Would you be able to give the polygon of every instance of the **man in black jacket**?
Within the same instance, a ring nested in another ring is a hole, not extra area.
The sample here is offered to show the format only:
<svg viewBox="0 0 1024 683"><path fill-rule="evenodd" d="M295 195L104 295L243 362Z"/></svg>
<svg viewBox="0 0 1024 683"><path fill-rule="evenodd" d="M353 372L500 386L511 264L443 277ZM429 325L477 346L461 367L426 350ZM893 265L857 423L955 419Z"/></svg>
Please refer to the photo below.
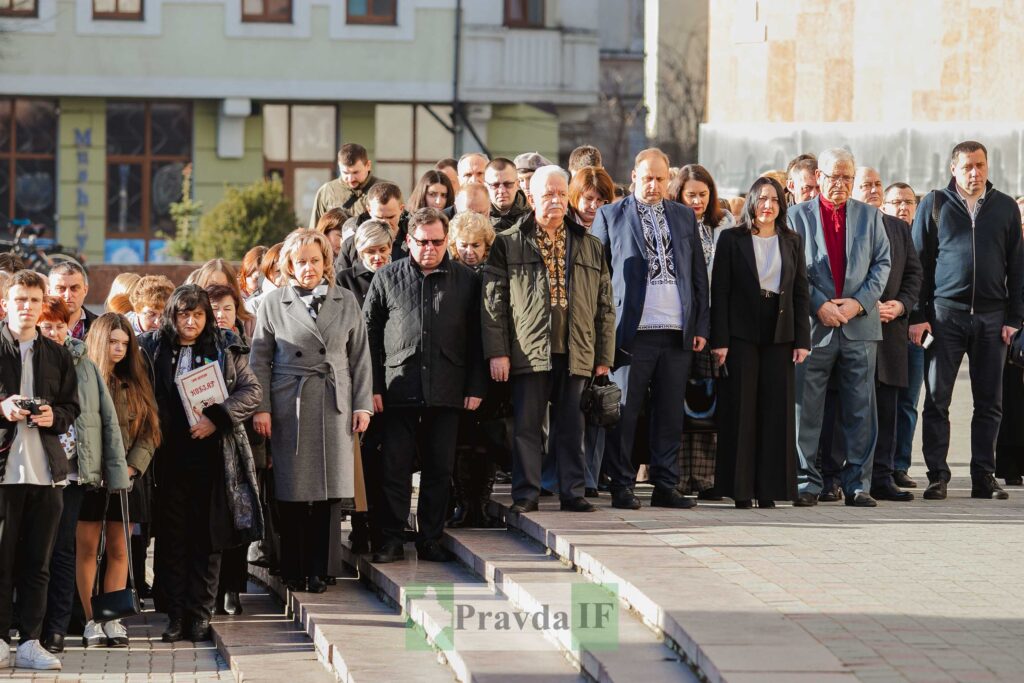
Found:
<svg viewBox="0 0 1024 683"><path fill-rule="evenodd" d="M74 465L59 440L79 414L76 373L69 351L39 334L37 328L46 289L41 275L24 269L15 273L2 295L7 316L0 332L0 499L3 526L0 532L0 653L0 668L7 666L10 657L9 642L15 580L17 576L20 640L14 665L20 668L60 670L61 663L38 642L45 613L51 553L63 507L63 488ZM23 400L32 398L43 399L28 406Z"/></svg>
<svg viewBox="0 0 1024 683"><path fill-rule="evenodd" d="M1022 248L1020 214L1013 199L988 183L987 150L980 142L966 141L954 146L951 157L951 179L946 188L932 191L921 200L913 225L913 239L923 267L923 284L918 305L911 317L911 341L921 345L926 331L935 338L926 351L926 393L922 417L922 440L929 481L924 499L945 500L950 473L947 460L950 438L949 409L953 388L965 352L969 358L974 406L971 441L972 497L1006 499L1009 495L995 482L995 446L1002 413L1002 373L1007 346L1024 318L1024 252Z"/></svg>
<svg viewBox="0 0 1024 683"><path fill-rule="evenodd" d="M517 170L515 164L509 159L502 157L498 157L488 163L484 175L484 183L486 187L491 201L490 220L496 232L501 232L513 226L524 215L530 212L530 207L523 192L519 190Z"/></svg>
<svg viewBox="0 0 1024 683"><path fill-rule="evenodd" d="M906 502L914 499L913 493L899 489L894 478L894 456L896 444L899 390L908 386L908 357L906 351L908 316L915 306L920 289L922 276L921 265L913 245L909 224L893 216L883 213L882 220L890 246L890 269L888 279L877 304L882 324L882 341L878 349L876 372L876 407L878 418L878 435L874 454L870 494L874 499ZM877 170L870 167L862 167L857 170L852 197L881 210L884 196L882 180Z"/></svg>
<svg viewBox="0 0 1024 683"><path fill-rule="evenodd" d="M383 465L379 468L383 490L382 503L376 512L383 545L373 556L373 562L390 562L403 559L404 528L409 515L414 454L420 444L421 479L417 513L419 532L417 547L419 559L444 562L448 556L439 544L446 517L460 411L477 409L486 390L480 331L480 279L473 271L447 256L448 221L439 210L424 207L411 214L407 241L410 257L389 264L375 274L364 304L374 375L374 410L384 415Z"/></svg>
<svg viewBox="0 0 1024 683"><path fill-rule="evenodd" d="M394 249L391 255L392 261L407 256L405 241L409 214L405 209L400 188L395 184L388 182L378 182L367 194L368 210L346 221L342 228L344 237L334 268L336 273L352 267L358 262L358 255L355 243L355 233L362 224L371 219L385 221L390 227L394 245Z"/></svg>

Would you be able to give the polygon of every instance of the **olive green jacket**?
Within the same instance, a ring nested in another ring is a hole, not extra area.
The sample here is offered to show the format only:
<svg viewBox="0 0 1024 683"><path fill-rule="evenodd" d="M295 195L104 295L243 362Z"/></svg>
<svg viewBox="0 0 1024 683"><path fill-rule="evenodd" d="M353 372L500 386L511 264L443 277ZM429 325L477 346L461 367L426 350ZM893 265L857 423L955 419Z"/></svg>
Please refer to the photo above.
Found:
<svg viewBox="0 0 1024 683"><path fill-rule="evenodd" d="M513 227L498 235L491 248L483 274L482 328L485 358L510 356L512 374L551 371L551 318L547 271L534 237L537 226L532 213L524 216ZM610 275L601 243L580 226L566 217L565 224L568 234L567 254L568 324L568 359L570 375L590 377L597 365L612 366L614 358L614 338L615 314Z"/></svg>
<svg viewBox="0 0 1024 683"><path fill-rule="evenodd" d="M331 209L340 208L344 210L349 218L359 215L367 211L366 194L373 185L380 182L385 182L370 173L361 186L354 189L349 186L343 179L337 178L327 182L320 187L315 196L314 206L310 218L309 228L314 229L322 215Z"/></svg>

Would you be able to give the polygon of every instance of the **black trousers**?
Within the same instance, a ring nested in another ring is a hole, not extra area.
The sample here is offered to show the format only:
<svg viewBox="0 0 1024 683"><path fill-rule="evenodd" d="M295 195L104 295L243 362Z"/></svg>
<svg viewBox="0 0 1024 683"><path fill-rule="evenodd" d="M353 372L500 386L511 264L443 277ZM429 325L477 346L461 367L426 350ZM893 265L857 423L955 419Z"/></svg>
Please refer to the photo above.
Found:
<svg viewBox="0 0 1024 683"><path fill-rule="evenodd" d="M517 375L512 378L513 438L512 495L514 500L538 501L540 495L543 454L543 425L550 406L550 415L548 449L557 466L559 495L563 501L583 496L585 487L584 417L580 407L580 398L586 381L584 377L569 375L567 354L553 354L552 359L552 371Z"/></svg>
<svg viewBox="0 0 1024 683"><path fill-rule="evenodd" d="M649 418L650 480L658 488L675 489L679 480L678 456L683 430L685 390L690 374L692 351L681 331L642 331L637 333L631 352L631 364L616 368L613 378L623 392L623 404L620 422L607 430L604 461L614 490L635 487L636 472L632 459L637 423L649 390L650 396L647 411Z"/></svg>
<svg viewBox="0 0 1024 683"><path fill-rule="evenodd" d="M226 592L245 593L247 589L248 575L248 564L247 559L248 545L244 545L233 548L226 549L221 552L221 562L219 575L217 599L220 600Z"/></svg>
<svg viewBox="0 0 1024 683"><path fill-rule="evenodd" d="M327 576L330 539L328 534L341 532L330 529L331 501L300 502L278 501L277 506L280 524L278 530L280 541L280 568L282 578L286 580L299 580L316 576Z"/></svg>
<svg viewBox="0 0 1024 683"><path fill-rule="evenodd" d="M385 425L381 466L375 474L379 479L381 490L380 504L374 516L384 542L401 544L404 540L404 532L411 506L413 464L419 444L420 465L420 490L417 507L418 541L435 541L441 538L447 513L450 491L449 487L453 470L459 418L462 410L453 408L386 408L383 414Z"/></svg>
<svg viewBox="0 0 1024 683"><path fill-rule="evenodd" d="M70 482L63 490L63 508L50 562L50 577L47 594L47 602L42 634L46 636L54 634L67 635L76 596L76 531L85 488L74 482Z"/></svg>
<svg viewBox="0 0 1024 683"><path fill-rule="evenodd" d="M795 445L795 423L793 343L758 344L732 337L729 342L727 360L728 377L719 380L725 409L718 424L719 432L715 485L718 492L735 500L791 500L797 496ZM778 306L777 297L761 300L761 338L773 338Z"/></svg>
<svg viewBox="0 0 1024 683"><path fill-rule="evenodd" d="M21 642L40 638L46 606L52 548L57 534L63 508L63 488L43 485L15 484L1 486L0 499L4 507L0 537L0 638L8 642L13 612L13 592L16 584L18 599L19 629Z"/></svg>
<svg viewBox="0 0 1024 683"><path fill-rule="evenodd" d="M201 466L188 468L163 468L155 512L160 518L155 553L160 559L157 571L162 572L158 579L163 598L163 605L170 618L210 618L214 607L220 570L221 553L213 552L210 537L210 505L212 478L210 470Z"/></svg>
<svg viewBox="0 0 1024 683"><path fill-rule="evenodd" d="M896 486L893 478L894 470L894 462L897 434L897 424L898 404L900 388L878 382L876 386L876 402L879 428L874 455L872 475L872 487L883 487Z"/></svg>

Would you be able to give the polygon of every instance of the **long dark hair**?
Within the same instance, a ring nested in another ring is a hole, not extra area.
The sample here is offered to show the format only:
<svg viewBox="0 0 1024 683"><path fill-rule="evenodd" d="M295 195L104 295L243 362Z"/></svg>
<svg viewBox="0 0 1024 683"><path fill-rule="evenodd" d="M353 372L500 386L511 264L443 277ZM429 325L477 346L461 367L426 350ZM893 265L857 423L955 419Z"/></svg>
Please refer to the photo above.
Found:
<svg viewBox="0 0 1024 683"><path fill-rule="evenodd" d="M410 205L409 209L410 213L420 208L427 208L427 193L430 186L434 184L442 184L447 190L445 208L451 207L454 203L454 195L455 193L450 180L444 172L437 170L428 170L421 176L410 197Z"/></svg>
<svg viewBox="0 0 1024 683"><path fill-rule="evenodd" d="M779 213L775 220L775 228L778 235L787 236L791 231L787 222L787 210L785 192L780 183L771 177L763 176L755 180L747 194L744 205L742 216L738 227L748 230L753 234L758 234L758 229L756 223L757 200L761 189L764 185L769 185L775 189L779 204Z"/></svg>
<svg viewBox="0 0 1024 683"><path fill-rule="evenodd" d="M161 326L161 333L167 339L176 343L180 342L176 324L176 317L178 313L200 309L206 313L206 320L204 328L195 343L197 347L206 350L215 348L218 331L208 294L203 288L194 284L186 284L178 287L174 290L167 302L162 315Z"/></svg>
<svg viewBox="0 0 1024 683"><path fill-rule="evenodd" d="M668 190L670 198L677 202L685 204L682 194L686 182L691 180L700 182L706 185L709 191L709 197L702 221L704 225L713 229L721 223L725 213L719 203L716 184L708 170L699 164L688 164L681 168L671 182Z"/></svg>
<svg viewBox="0 0 1024 683"><path fill-rule="evenodd" d="M110 392L115 398L124 396L123 404L129 406L132 412L128 421L128 430L131 440L148 439L155 446L159 446L161 435L157 406L146 360L139 346L130 322L122 315L115 313L106 313L93 320L85 340L87 355L97 367ZM126 334L128 340L126 356L116 364L111 363L109 351L109 339L112 332L118 330ZM130 448L131 444L126 444L126 448Z"/></svg>

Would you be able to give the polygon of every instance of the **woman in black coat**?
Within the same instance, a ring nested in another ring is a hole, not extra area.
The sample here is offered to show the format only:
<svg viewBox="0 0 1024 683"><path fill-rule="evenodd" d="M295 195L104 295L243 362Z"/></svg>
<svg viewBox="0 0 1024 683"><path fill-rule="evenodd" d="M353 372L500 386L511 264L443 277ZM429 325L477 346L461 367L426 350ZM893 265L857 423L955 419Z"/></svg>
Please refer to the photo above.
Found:
<svg viewBox="0 0 1024 683"><path fill-rule="evenodd" d="M737 508L749 508L755 498L760 508L774 507L774 501L796 498L794 363L802 363L810 350L809 291L802 238L787 226L784 189L773 179L760 177L749 190L740 226L724 231L718 241L714 262L711 292L711 348L717 364L726 366L728 376L721 384L718 452L715 483L720 494L733 498Z"/></svg>
<svg viewBox="0 0 1024 683"><path fill-rule="evenodd" d="M255 412L263 395L238 336L218 329L207 293L197 285L184 285L174 290L164 310L160 329L142 335L138 342L152 360L154 391L160 415L161 443L153 459L158 464L154 506L157 543L154 561L157 587L165 602L170 624L162 637L165 642L209 640L209 623L215 602L221 558L220 551L262 538L263 530L252 453L243 433L236 429ZM179 375L208 364L218 363L228 392L224 402L204 407L197 423L191 426L175 381Z"/></svg>

